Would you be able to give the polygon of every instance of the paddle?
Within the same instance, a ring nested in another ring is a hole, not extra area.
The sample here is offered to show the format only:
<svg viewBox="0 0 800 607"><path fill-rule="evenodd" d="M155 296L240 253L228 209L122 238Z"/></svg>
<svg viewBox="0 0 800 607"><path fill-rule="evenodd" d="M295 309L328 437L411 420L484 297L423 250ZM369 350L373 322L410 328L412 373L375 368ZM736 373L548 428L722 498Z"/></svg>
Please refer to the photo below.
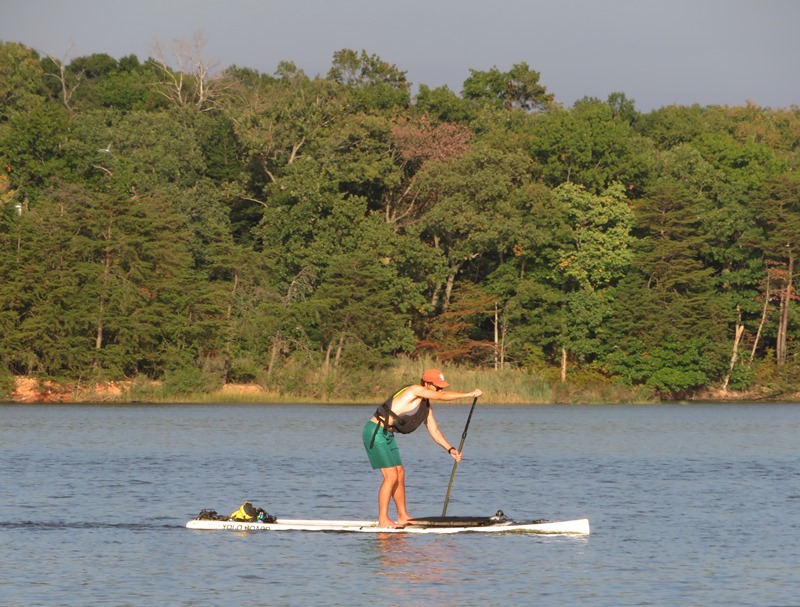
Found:
<svg viewBox="0 0 800 607"><path fill-rule="evenodd" d="M444 504L442 513L442 517L446 516L446 513L450 497L452 487L458 464L457 459L454 463ZM467 434L473 412L477 401L477 397L474 397L472 404L461 439L457 452L461 453Z"/></svg>

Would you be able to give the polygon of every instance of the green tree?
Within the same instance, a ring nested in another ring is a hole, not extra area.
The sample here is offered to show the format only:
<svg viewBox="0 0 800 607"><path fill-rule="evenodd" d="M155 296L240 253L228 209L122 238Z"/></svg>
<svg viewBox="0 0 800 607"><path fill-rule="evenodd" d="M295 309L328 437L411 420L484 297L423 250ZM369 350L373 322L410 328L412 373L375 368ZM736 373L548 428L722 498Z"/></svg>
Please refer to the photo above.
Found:
<svg viewBox="0 0 800 607"><path fill-rule="evenodd" d="M188 250L189 234L181 220L162 197L120 199L113 195L92 193L78 186L65 185L48 193L37 206L24 213L17 255L2 266L6 317L14 323L14 330L4 338L11 366L17 372L59 377L80 377L92 372L98 377L117 378L143 373L157 377L174 364L195 364L214 344L218 314L197 281Z"/></svg>
<svg viewBox="0 0 800 607"><path fill-rule="evenodd" d="M581 101L571 110L556 110L534 116L531 125L527 147L531 156L541 167L540 177L552 188L566 182L580 184L598 194L614 182L624 183L631 191L646 179L648 166L646 159L648 144L636 137L630 125L625 119L616 116L609 104L588 100Z"/></svg>
<svg viewBox="0 0 800 607"><path fill-rule="evenodd" d="M407 107L410 103L410 85L407 81L406 74L395 66L386 62L376 55L369 55L363 50L359 53L349 49L343 49L334 53L332 65L328 73L328 78L346 87L352 92L356 110L378 110L396 107Z"/></svg>
<svg viewBox="0 0 800 607"><path fill-rule="evenodd" d="M649 386L662 397L675 397L709 384L721 375L725 360L728 324L724 308L714 292L711 277L714 271L703 263L702 252L705 245L701 229L702 219L698 213L702 203L702 196L667 178L636 204L638 242L632 270L613 292L613 312L605 327L614 341L604 361L612 372L634 383Z"/></svg>
<svg viewBox="0 0 800 607"><path fill-rule="evenodd" d="M710 281L716 293L718 309L727 311L730 340L733 350L732 356L736 357L739 343L735 337L743 335L746 343L756 332L755 325L761 322L762 310L759 293L764 274L763 257L751 244L760 240L755 218L757 207L754 203L765 182L771 177L785 170L785 164L768 146L750 141L740 142L727 133L708 133L699 137L689 145L681 146L684 158L688 156L685 147L695 150L691 166L682 165L678 162L670 162L675 168L670 172L685 183L692 183L702 194L698 211L702 221L700 228L703 243L702 256L704 264L713 269ZM754 330L744 336L743 332L748 326Z"/></svg>
<svg viewBox="0 0 800 607"><path fill-rule="evenodd" d="M88 56L79 57L72 60L69 65L69 70L75 73L83 73L86 78L94 79L106 77L118 71L119 67L118 62L112 57L105 53L96 53Z"/></svg>
<svg viewBox="0 0 800 607"><path fill-rule="evenodd" d="M308 303L318 320L321 342L324 349L324 369L336 368L342 364L352 367L373 367L387 362L390 355L410 351L414 343L413 335L409 329L408 296L402 289L403 281L398 279L391 264L376 259L367 252L357 252L332 259L325 272L320 286Z"/></svg>
<svg viewBox="0 0 800 607"><path fill-rule="evenodd" d="M566 219L566 209L556 198L552 190L541 184L531 182L519 191L515 204L520 211L520 220L512 249L500 258L498 267L486 277L487 288L498 303L493 328L497 334L495 340L497 356L496 366L501 367L507 363L520 365L530 368L540 368L546 364L545 350L556 351L559 345L558 338L564 325L561 315L564 297L556 270L571 231Z"/></svg>
<svg viewBox="0 0 800 607"><path fill-rule="evenodd" d="M514 205L515 193L527 185L531 168L529 161L521 150L505 149L477 142L468 153L447 163L439 163L431 168L420 182L421 192L435 201L413 229L440 258L440 268L431 278L433 290L430 303L434 310L446 311L458 276L464 267L498 251L510 251L519 232L519 211Z"/></svg>
<svg viewBox="0 0 800 607"><path fill-rule="evenodd" d="M634 224L634 218L622 184L613 184L601 195L594 195L579 186L567 183L555 188L556 198L566 209L566 220L572 231L568 248L564 249L559 264L559 270L567 282L581 289L598 290L610 285L625 273L632 260L630 232Z"/></svg>
<svg viewBox="0 0 800 607"><path fill-rule="evenodd" d="M169 107L166 99L157 93L158 81L152 65L140 64L136 55L130 55L119 59L118 68L96 82L96 105L86 109L97 109L101 107L111 108L123 111L160 111Z"/></svg>
<svg viewBox="0 0 800 607"><path fill-rule="evenodd" d="M654 187L649 196L637 202L636 209L640 226L646 231L642 236L638 253L638 265L645 277L649 286L663 292L686 294L701 292L709 287L708 278L713 270L704 266L700 254L704 243L700 229L702 218L696 213L701 206L701 198L680 185L667 181Z"/></svg>
<svg viewBox="0 0 800 607"><path fill-rule="evenodd" d="M621 184L613 184L600 196L591 194L581 187L566 183L555 189L556 200L564 207L566 224L570 227L570 234L560 252L557 269L564 295L560 341L562 373L562 382L566 376L566 366L569 351L583 362L597 355L599 350L598 335L611 312L607 291L626 271L632 262L631 235L634 218Z"/></svg>
<svg viewBox="0 0 800 607"><path fill-rule="evenodd" d="M286 74L279 80L261 77L253 73L239 72L231 83L229 93L221 103L241 145L244 158L249 163L253 177L249 187L252 191L250 204L270 205L267 200L271 195L280 196L287 188L282 179L287 170L306 154L307 147L339 121L346 111L347 93L343 87L329 80L316 79L311 80L301 73Z"/></svg>
<svg viewBox="0 0 800 607"><path fill-rule="evenodd" d="M37 54L32 50L17 42L0 42L0 130L14 113L28 110L43 100L41 82L43 72Z"/></svg>
<svg viewBox="0 0 800 607"><path fill-rule="evenodd" d="M797 315L792 306L797 297L794 284L797 260L800 253L800 243L798 239L800 232L800 178L796 173L779 175L765 184L763 198L758 199L757 206L759 211L758 222L764 233L763 248L768 259L779 263L782 269L780 273L781 283L777 287L781 289L776 338L776 361L779 366L786 365L788 358L788 341L797 334Z"/></svg>
<svg viewBox="0 0 800 607"><path fill-rule="evenodd" d="M432 89L424 84L420 84L416 99L415 108L418 112L429 115L440 121L461 124L469 124L476 116L478 109L472 101L460 97L446 86L439 87Z"/></svg>
<svg viewBox="0 0 800 607"><path fill-rule="evenodd" d="M65 110L50 103L35 104L28 109L14 113L10 118L5 128L0 131L0 156L3 160L11 183L25 194L32 193L37 189L51 184L52 180L66 172L64 150L64 145L67 139L68 117Z"/></svg>
<svg viewBox="0 0 800 607"><path fill-rule="evenodd" d="M606 103L611 107L614 118L619 118L627 122L632 125L634 125L639 116L635 108L635 101L629 98L622 92L614 92L608 95Z"/></svg>
<svg viewBox="0 0 800 607"><path fill-rule="evenodd" d="M525 62L513 65L509 71L501 72L496 66L487 71L470 70L470 75L463 84L462 95L464 99L488 103L496 107L508 109L516 108L528 111L537 110L544 110L552 107L554 96L546 92L546 88L539 83L540 73L531 69Z"/></svg>
<svg viewBox="0 0 800 607"><path fill-rule="evenodd" d="M229 183L241 181L245 172L241 162L242 149L235 132L235 128L230 118L221 113L213 114L206 113L198 116L195 121L194 128L199 146L203 154L205 168L204 175L218 183Z"/></svg>
<svg viewBox="0 0 800 607"><path fill-rule="evenodd" d="M705 133L710 132L723 132L724 118L719 108L709 107L702 107L697 104L690 106L680 106L676 105L666 106L641 116L636 124L637 132L649 138L659 150L670 149L682 143L691 143Z"/></svg>
<svg viewBox="0 0 800 607"><path fill-rule="evenodd" d="M195 128L196 113L177 111L153 112L139 111L131 112L104 109L84 112L75 117L71 123L70 136L64 146L64 155L69 164L69 175L92 184L96 189L127 196L141 196L155 192L167 193L174 196L193 187L206 171L205 156Z"/></svg>

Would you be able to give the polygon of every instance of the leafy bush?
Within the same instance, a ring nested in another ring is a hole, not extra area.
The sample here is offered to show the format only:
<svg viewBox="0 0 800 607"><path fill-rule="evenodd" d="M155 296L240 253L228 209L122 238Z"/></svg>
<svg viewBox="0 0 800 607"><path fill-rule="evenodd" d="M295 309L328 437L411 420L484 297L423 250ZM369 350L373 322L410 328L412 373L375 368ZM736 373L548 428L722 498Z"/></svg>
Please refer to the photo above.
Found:
<svg viewBox="0 0 800 607"><path fill-rule="evenodd" d="M751 366L740 364L735 366L731 373L729 383L729 389L736 391L746 390L753 386L756 375L755 371Z"/></svg>
<svg viewBox="0 0 800 607"><path fill-rule="evenodd" d="M0 369L0 400L5 400L10 398L11 393L16 387L14 376L4 369Z"/></svg>
<svg viewBox="0 0 800 607"><path fill-rule="evenodd" d="M233 383L245 384L252 383L260 383L260 378L264 371L252 359L246 358L239 358L232 361L228 373L228 382Z"/></svg>
<svg viewBox="0 0 800 607"><path fill-rule="evenodd" d="M219 389L222 385L222 379L219 375L205 373L201 370L195 367L184 367L169 371L165 376L162 388L164 395L169 396L174 396L208 392Z"/></svg>
<svg viewBox="0 0 800 607"><path fill-rule="evenodd" d="M631 348L626 352L620 352L609 357L611 371L630 386L646 386L652 393L664 398L674 398L683 396L708 384L715 373L715 359L708 350L712 349L702 338L681 343L666 342L659 346L649 347L640 342L634 344L635 348Z"/></svg>

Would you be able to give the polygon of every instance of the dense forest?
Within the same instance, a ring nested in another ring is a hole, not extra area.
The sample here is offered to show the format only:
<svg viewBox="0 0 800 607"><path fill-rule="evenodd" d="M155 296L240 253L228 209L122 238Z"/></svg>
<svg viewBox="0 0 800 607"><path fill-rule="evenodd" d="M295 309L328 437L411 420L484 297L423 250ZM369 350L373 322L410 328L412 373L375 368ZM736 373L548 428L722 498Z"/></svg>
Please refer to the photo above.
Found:
<svg viewBox="0 0 800 607"><path fill-rule="evenodd" d="M287 60L271 76L246 67L215 68L196 42L176 44L146 60L102 54L58 60L15 42L0 42L0 394L15 375L84 382L147 378L192 387L248 382L308 381L307 372L332 382L419 356L452 367L523 372L559 382L598 380L645 390L657 398L678 398L709 390L795 390L800 380L800 323L795 286L800 237L800 108L668 106L642 114L623 92L562 107L528 64L470 72L460 92L409 83L403 70L374 55L345 49L334 54L328 74L311 78Z"/></svg>

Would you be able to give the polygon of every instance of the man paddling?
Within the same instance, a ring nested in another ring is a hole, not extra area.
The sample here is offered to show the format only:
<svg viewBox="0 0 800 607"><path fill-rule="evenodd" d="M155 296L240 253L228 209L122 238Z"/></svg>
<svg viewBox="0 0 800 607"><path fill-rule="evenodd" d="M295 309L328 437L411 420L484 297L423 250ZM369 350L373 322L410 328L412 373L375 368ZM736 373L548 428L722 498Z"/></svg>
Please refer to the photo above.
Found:
<svg viewBox="0 0 800 607"><path fill-rule="evenodd" d="M379 525L385 527L403 527L413 519L406 510L405 487L405 475L394 433L408 434L424 423L432 439L452 456L457 461L461 460L461 453L448 442L438 427L429 400L451 401L463 398L482 396L480 388L469 392L460 392L444 389L450 386L439 369L429 369L423 373L420 385L407 386L388 398L376 411L362 431L362 437L372 468L381 470L383 478L378 495ZM390 500L394 501L399 519L395 522L388 517Z"/></svg>

